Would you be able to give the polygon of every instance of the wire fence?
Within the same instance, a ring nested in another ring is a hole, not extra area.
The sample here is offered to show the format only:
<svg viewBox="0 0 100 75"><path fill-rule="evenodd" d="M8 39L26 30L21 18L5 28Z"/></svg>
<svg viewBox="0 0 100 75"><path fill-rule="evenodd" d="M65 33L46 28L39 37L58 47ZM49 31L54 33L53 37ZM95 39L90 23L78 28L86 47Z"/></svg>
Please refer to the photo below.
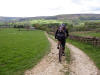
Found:
<svg viewBox="0 0 100 75"><path fill-rule="evenodd" d="M89 43L95 46L100 46L100 38L94 37L86 37L80 36L70 35L69 38L73 40L76 40L82 42Z"/></svg>
<svg viewBox="0 0 100 75"><path fill-rule="evenodd" d="M69 39L74 40L76 40L82 42L88 43L93 45L94 46L100 46L100 38L96 37L86 37L73 35L69 35ZM48 32L49 34L54 35L54 32Z"/></svg>

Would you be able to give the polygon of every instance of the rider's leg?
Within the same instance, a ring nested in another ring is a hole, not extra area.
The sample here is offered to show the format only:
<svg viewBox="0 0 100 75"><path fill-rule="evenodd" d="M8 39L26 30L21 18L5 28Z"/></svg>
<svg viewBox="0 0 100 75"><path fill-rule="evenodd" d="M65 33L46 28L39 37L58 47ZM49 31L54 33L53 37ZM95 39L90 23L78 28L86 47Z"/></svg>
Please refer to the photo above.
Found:
<svg viewBox="0 0 100 75"><path fill-rule="evenodd" d="M59 39L58 41L58 44L57 49L59 49L60 43Z"/></svg>
<svg viewBox="0 0 100 75"><path fill-rule="evenodd" d="M63 40L62 43L63 49L62 53L63 51L63 56L65 56L65 51L64 53L65 49L65 42L67 41Z"/></svg>

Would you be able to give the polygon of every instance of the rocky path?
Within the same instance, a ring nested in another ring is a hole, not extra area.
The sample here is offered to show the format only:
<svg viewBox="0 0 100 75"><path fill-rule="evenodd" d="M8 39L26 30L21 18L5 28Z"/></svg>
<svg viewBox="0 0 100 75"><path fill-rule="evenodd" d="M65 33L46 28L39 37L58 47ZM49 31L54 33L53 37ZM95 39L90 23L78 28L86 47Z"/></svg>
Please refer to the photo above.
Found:
<svg viewBox="0 0 100 75"><path fill-rule="evenodd" d="M45 56L44 57L35 67L31 69L26 71L25 74L26 75L65 75L66 72L68 72L68 64L66 64L66 62L65 57L62 57L62 61L63 59L62 63L59 63L58 58L58 49L55 47L57 47L57 43L55 41L48 37L47 33L46 35L51 45L51 50L49 54ZM66 44L69 49L70 49L71 55L71 62L69 68L70 68L70 72L69 75L100 75L100 73L98 73L98 70L91 59L83 52L78 48L72 45L67 43L68 44Z"/></svg>
<svg viewBox="0 0 100 75"><path fill-rule="evenodd" d="M81 52L83 51L79 49L72 45L67 43L67 47L70 49L71 53L71 58L70 71L70 75L96 75L100 75L100 74L98 74L98 70L94 64L92 60L90 60L90 58L83 52Z"/></svg>
<svg viewBox="0 0 100 75"><path fill-rule="evenodd" d="M48 37L47 33L46 35L48 39L51 44L51 52L42 59L35 67L30 70L27 70L25 73L25 75L65 75L66 70L67 72L68 65L66 63L65 57L63 57L63 59L62 63L59 63L58 58L58 49L55 47L57 47L57 43L55 41Z"/></svg>

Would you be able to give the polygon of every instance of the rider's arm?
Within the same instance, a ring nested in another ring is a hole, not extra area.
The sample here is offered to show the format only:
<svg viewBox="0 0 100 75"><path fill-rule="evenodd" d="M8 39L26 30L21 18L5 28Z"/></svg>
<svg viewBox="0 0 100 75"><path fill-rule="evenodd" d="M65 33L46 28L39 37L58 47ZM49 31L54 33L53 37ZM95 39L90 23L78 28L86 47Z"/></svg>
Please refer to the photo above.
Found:
<svg viewBox="0 0 100 75"><path fill-rule="evenodd" d="M66 32L67 36L66 37L70 36L69 35L68 29L66 29Z"/></svg>
<svg viewBox="0 0 100 75"><path fill-rule="evenodd" d="M57 39L58 28L57 31L55 33L55 39Z"/></svg>

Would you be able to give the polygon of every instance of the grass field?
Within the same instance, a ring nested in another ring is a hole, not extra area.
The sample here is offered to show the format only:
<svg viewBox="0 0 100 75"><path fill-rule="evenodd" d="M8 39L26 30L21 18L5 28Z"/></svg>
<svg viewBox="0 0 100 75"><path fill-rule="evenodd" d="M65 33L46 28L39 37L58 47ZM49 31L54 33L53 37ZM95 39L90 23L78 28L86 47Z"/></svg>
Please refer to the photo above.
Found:
<svg viewBox="0 0 100 75"><path fill-rule="evenodd" d="M26 70L32 67L38 63L36 62L39 62L42 57L49 51L49 45L50 45L43 31L36 30L32 31L20 31L13 29L3 29L1 30L0 31L0 75L23 75L25 70Z"/></svg>
<svg viewBox="0 0 100 75"><path fill-rule="evenodd" d="M89 36L96 37L100 37L100 32L95 33L97 32L73 32L70 34L81 36Z"/></svg>
<svg viewBox="0 0 100 75"><path fill-rule="evenodd" d="M100 47L95 47L91 45L86 43L82 43L74 40L69 40L69 39L66 41L74 45L84 51L94 62L99 69L100 69Z"/></svg>

